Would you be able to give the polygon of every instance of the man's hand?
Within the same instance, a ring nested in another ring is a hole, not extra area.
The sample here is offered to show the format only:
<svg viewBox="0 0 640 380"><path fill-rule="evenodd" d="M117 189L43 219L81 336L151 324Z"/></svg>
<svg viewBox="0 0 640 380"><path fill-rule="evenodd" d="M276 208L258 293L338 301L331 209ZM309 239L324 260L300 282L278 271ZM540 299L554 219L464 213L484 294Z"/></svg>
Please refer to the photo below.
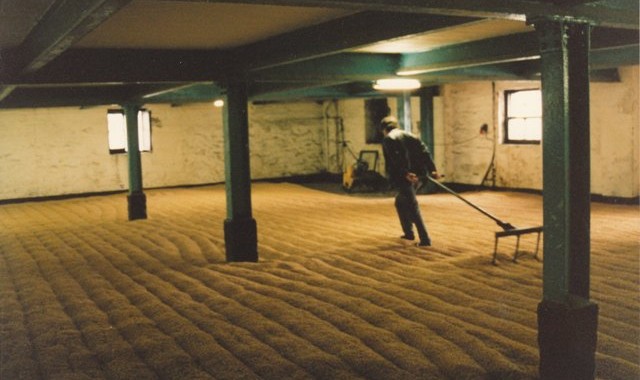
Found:
<svg viewBox="0 0 640 380"><path fill-rule="evenodd" d="M444 175L440 175L437 171L433 171L432 173L431 171L430 177L436 180L444 177Z"/></svg>
<svg viewBox="0 0 640 380"><path fill-rule="evenodd" d="M419 178L415 173L409 172L408 172L405 177L405 178L409 183L414 184L418 183L419 182Z"/></svg>

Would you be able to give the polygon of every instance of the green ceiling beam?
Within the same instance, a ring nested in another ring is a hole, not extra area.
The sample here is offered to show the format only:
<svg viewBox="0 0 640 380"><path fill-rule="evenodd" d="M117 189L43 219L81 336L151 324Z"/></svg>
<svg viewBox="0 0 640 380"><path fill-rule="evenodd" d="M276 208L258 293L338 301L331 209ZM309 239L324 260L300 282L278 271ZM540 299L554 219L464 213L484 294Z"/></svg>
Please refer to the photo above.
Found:
<svg viewBox="0 0 640 380"><path fill-rule="evenodd" d="M112 15L132 0L57 0L51 6L49 10L37 24L19 47L9 51L4 51L3 76L12 76L16 77L36 71L49 63ZM0 93L0 101L10 94L9 87L5 87Z"/></svg>
<svg viewBox="0 0 640 380"><path fill-rule="evenodd" d="M289 92L293 92L298 93L306 91L314 92L319 90L322 91L351 83L351 81L347 81L329 82L325 81L321 82L292 82L289 81L285 82L252 82L249 86L249 95L252 99L263 95L276 93L281 94Z"/></svg>
<svg viewBox="0 0 640 380"><path fill-rule="evenodd" d="M120 9L132 0L58 0L50 8L43 18L36 25L19 48L20 54L14 58L13 62L20 73L27 73L37 70L54 59Z"/></svg>
<svg viewBox="0 0 640 380"><path fill-rule="evenodd" d="M356 83L343 84L327 87L307 87L296 89L290 89L283 91L276 91L268 93L256 94L251 97L251 101L289 101L292 99L323 100L330 99L340 99L366 97L379 96L385 96L373 90L370 82Z"/></svg>
<svg viewBox="0 0 640 380"><path fill-rule="evenodd" d="M591 49L597 49L616 46L631 45L640 43L640 37L637 30L620 29L601 27L594 27L591 31Z"/></svg>
<svg viewBox="0 0 640 380"><path fill-rule="evenodd" d="M175 104L212 101L221 97L224 93L222 88L212 83L196 83L194 84L189 84L173 88L166 89L147 94L147 95L140 97L141 103L170 103Z"/></svg>
<svg viewBox="0 0 640 380"><path fill-rule="evenodd" d="M319 87L317 88L312 88L292 89L284 91L279 91L257 94L251 97L251 101L287 101L293 99L334 99L352 97L352 96L346 89L339 87Z"/></svg>
<svg viewBox="0 0 640 380"><path fill-rule="evenodd" d="M535 32L515 34L448 46L420 53L404 54L402 58L400 71L418 71L427 72L473 66L534 59L539 57L539 46L538 37ZM592 32L592 53L605 49L616 52L615 46L623 46L618 55L612 55L607 64L615 66L615 57L621 58L620 65L626 65L630 61L629 56L634 51L628 52L629 46L638 46L638 31L619 30L607 28L595 28Z"/></svg>
<svg viewBox="0 0 640 380"><path fill-rule="evenodd" d="M226 53L219 51L195 50L118 49L69 49L54 61L32 74L26 75L19 78L0 75L0 83L9 84L81 84L163 82L195 82L220 80L225 78L231 64Z"/></svg>
<svg viewBox="0 0 640 380"><path fill-rule="evenodd" d="M399 67L401 56L396 54L344 53L291 64L280 66L251 73L250 78L254 81L330 81L334 82L348 80L356 81L361 80L372 80L384 76L394 75Z"/></svg>
<svg viewBox="0 0 640 380"><path fill-rule="evenodd" d="M0 102L0 108L28 108L39 107L90 106L116 104L123 103L130 98L130 88L123 86L110 86L108 87L76 87L70 88L60 87L38 88L17 88L2 102Z"/></svg>
<svg viewBox="0 0 640 380"><path fill-rule="evenodd" d="M15 90L17 86L13 85L10 85L6 86L0 86L0 101L4 99L8 96Z"/></svg>
<svg viewBox="0 0 640 380"><path fill-rule="evenodd" d="M382 41L462 24L478 20L476 18L458 17L448 17L437 15L414 14L387 12L362 12L277 36L269 39L245 46L234 51L236 65L253 70L268 68L278 65L301 61L346 51Z"/></svg>
<svg viewBox="0 0 640 380"><path fill-rule="evenodd" d="M640 49L638 45L630 45L626 46L619 46L595 50L592 50L590 54L590 67L593 69L604 69L617 67L621 66L636 65L640 64Z"/></svg>
<svg viewBox="0 0 640 380"><path fill-rule="evenodd" d="M539 57L539 45L535 33L522 33L444 47L421 53L405 54L402 58L400 71L419 71L426 72L438 70L471 66L481 64L489 64L531 59Z"/></svg>
<svg viewBox="0 0 640 380"><path fill-rule="evenodd" d="M143 103L143 95L157 93L168 89L168 84L121 84L119 85L84 86L22 87L18 87L0 104L0 108L49 107L80 106L92 106L131 103Z"/></svg>
<svg viewBox="0 0 640 380"><path fill-rule="evenodd" d="M190 0L195 1L282 5L350 9L361 11L399 12L414 13L422 13L474 17L504 18L524 20L528 17L544 16L551 17L567 17L573 19L588 21L594 24L599 25L638 30L640 20L637 2L634 4L628 1L606 1L590 2L574 1L570 3L566 1L558 2L523 0L417 0L219 0Z"/></svg>

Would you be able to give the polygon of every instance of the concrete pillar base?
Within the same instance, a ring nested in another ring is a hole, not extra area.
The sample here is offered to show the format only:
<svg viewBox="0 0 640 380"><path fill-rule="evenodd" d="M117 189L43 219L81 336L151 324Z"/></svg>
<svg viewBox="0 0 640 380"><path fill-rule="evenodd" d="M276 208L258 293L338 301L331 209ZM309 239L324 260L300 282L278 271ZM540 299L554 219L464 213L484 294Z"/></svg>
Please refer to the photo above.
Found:
<svg viewBox="0 0 640 380"><path fill-rule="evenodd" d="M135 192L137 193L132 193L127 196L128 206L128 214L129 220L143 219L147 219L146 204L146 195L141 192Z"/></svg>
<svg viewBox="0 0 640 380"><path fill-rule="evenodd" d="M565 304L551 301L542 301L538 306L538 339L540 354L540 361L539 370L541 379L583 380L594 379L595 375L595 355L597 339L597 330L598 308L597 304L589 303L582 306L572 307Z"/></svg>
<svg viewBox="0 0 640 380"><path fill-rule="evenodd" d="M225 246L226 252L226 258L227 262L258 262L257 241L257 224L254 218L242 218L240 219L226 219L224 223Z"/></svg>

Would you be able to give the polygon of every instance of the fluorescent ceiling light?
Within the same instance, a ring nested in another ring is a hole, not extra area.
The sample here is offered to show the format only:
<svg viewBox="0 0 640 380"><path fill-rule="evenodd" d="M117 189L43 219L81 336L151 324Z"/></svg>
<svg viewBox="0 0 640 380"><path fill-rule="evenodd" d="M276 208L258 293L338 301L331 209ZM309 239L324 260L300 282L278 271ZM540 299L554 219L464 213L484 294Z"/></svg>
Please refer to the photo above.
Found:
<svg viewBox="0 0 640 380"><path fill-rule="evenodd" d="M400 78L394 78L392 79L382 79L376 80L373 86L374 90L389 91L398 91L413 90L417 89L421 87L420 81L416 79Z"/></svg>
<svg viewBox="0 0 640 380"><path fill-rule="evenodd" d="M224 106L224 101L221 99L216 99L213 103L214 106L218 108L219 108Z"/></svg>

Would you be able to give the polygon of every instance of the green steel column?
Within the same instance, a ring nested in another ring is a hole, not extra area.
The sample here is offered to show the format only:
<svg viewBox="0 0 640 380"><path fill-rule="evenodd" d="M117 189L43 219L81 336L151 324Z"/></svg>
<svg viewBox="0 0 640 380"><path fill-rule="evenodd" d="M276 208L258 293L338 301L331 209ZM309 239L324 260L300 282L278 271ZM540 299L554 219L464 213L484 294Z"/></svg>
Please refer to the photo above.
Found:
<svg viewBox="0 0 640 380"><path fill-rule="evenodd" d="M406 130L404 123L405 118L404 115L405 110L404 103L404 97L402 96L396 96L396 106L397 118L398 122L404 131L405 130Z"/></svg>
<svg viewBox="0 0 640 380"><path fill-rule="evenodd" d="M408 132L412 132L412 127L411 104L411 95L408 91L404 91L402 95L397 97L397 107L398 121L404 130Z"/></svg>
<svg viewBox="0 0 640 380"><path fill-rule="evenodd" d="M434 108L433 101L434 97L438 95L439 91L439 87L425 87L420 92L420 137L425 143L434 158L435 153L434 132ZM436 192L436 185L429 181L423 188L425 192L430 193ZM439 167L437 161L435 166L439 168Z"/></svg>
<svg viewBox="0 0 640 380"><path fill-rule="evenodd" d="M226 195L227 203L227 218L224 223L226 255L227 262L249 261L258 262L257 243L257 225L252 216L250 164L248 122L248 103L247 84L243 80L226 84L226 100L223 114L224 134Z"/></svg>
<svg viewBox="0 0 640 380"><path fill-rule="evenodd" d="M426 87L420 91L420 132L421 138L426 144L433 155L434 153L434 108L433 101L434 97L438 95L438 87Z"/></svg>
<svg viewBox="0 0 640 380"><path fill-rule="evenodd" d="M589 108L589 68L590 24L564 19L547 19L533 20L540 39L543 107L543 202L544 238L543 299L538 308L538 317L540 356L540 376L544 379L593 379L595 375L595 357L598 307L589 301L590 242L590 141Z"/></svg>
<svg viewBox="0 0 640 380"><path fill-rule="evenodd" d="M143 192L142 177L141 158L139 148L138 125L138 113L141 108L137 105L128 104L123 106L125 114L126 121L128 150L129 184L128 205L128 216L129 220L143 219L147 219L146 206L146 197Z"/></svg>

